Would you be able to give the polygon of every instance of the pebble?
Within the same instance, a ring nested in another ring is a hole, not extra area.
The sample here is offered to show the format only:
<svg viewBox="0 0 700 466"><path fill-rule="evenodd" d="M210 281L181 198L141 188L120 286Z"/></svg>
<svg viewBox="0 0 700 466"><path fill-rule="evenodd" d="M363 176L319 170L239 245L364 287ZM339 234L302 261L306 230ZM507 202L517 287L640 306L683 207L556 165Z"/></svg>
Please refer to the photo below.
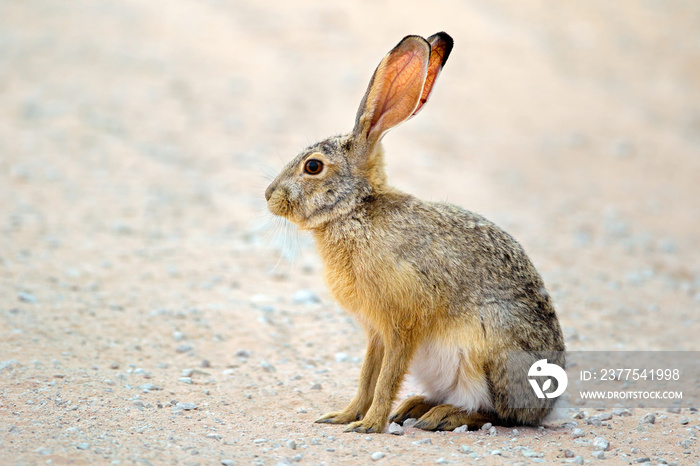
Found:
<svg viewBox="0 0 700 466"><path fill-rule="evenodd" d="M425 438L420 440L412 442L415 445L421 445L432 444L432 440L429 438Z"/></svg>
<svg viewBox="0 0 700 466"><path fill-rule="evenodd" d="M574 458L575 455L573 451L565 448L564 453L565 458Z"/></svg>
<svg viewBox="0 0 700 466"><path fill-rule="evenodd" d="M609 450L610 446L609 442L604 438L602 437L597 437L592 441L591 445L594 450L599 451L605 451Z"/></svg>
<svg viewBox="0 0 700 466"><path fill-rule="evenodd" d="M263 360L260 365L265 372L271 373L276 371L276 368L271 364L264 360Z"/></svg>
<svg viewBox="0 0 700 466"><path fill-rule="evenodd" d="M635 463L646 463L651 462L650 458L648 457L639 457L634 460Z"/></svg>
<svg viewBox="0 0 700 466"><path fill-rule="evenodd" d="M474 451L470 446L466 445L462 445L461 447L461 451L464 453L470 454L468 453L473 453Z"/></svg>
<svg viewBox="0 0 700 466"><path fill-rule="evenodd" d="M443 457L441 457L436 460L436 463L441 464L447 464L447 460Z"/></svg>
<svg viewBox="0 0 700 466"><path fill-rule="evenodd" d="M338 362L345 362L349 360L350 359L347 353L342 352L338 352L336 353L335 354L335 360Z"/></svg>
<svg viewBox="0 0 700 466"><path fill-rule="evenodd" d="M385 454L382 452L375 452L371 454L371 457L372 461L377 461L383 458L384 458Z"/></svg>
<svg viewBox="0 0 700 466"><path fill-rule="evenodd" d="M640 418L639 423L645 423L654 424L656 420L656 415L652 413L648 413L646 414Z"/></svg>
<svg viewBox="0 0 700 466"><path fill-rule="evenodd" d="M483 424L481 428L481 430L487 431L492 427L492 423L488 422L484 424Z"/></svg>
<svg viewBox="0 0 700 466"><path fill-rule="evenodd" d="M17 296L20 301L28 303L34 304L37 302L37 298L32 294L28 292L20 291Z"/></svg>
<svg viewBox="0 0 700 466"><path fill-rule="evenodd" d="M176 347L176 352L179 353L185 353L189 352L193 350L193 346L189 344L181 344Z"/></svg>
<svg viewBox="0 0 700 466"><path fill-rule="evenodd" d="M541 456L540 453L534 451L534 450L527 448L523 450L522 451L522 455L529 458L532 458Z"/></svg>
<svg viewBox="0 0 700 466"><path fill-rule="evenodd" d="M621 408L615 408L612 410L612 414L618 416L625 417L630 416L632 415L630 410L629 409Z"/></svg>
<svg viewBox="0 0 700 466"><path fill-rule="evenodd" d="M672 406L667 408L667 412L676 414L680 414L681 410L681 408L676 406Z"/></svg>
<svg viewBox="0 0 700 466"><path fill-rule="evenodd" d="M574 428L571 433L571 437L575 439L578 438L584 437L586 434L586 432L582 429L578 428Z"/></svg>
<svg viewBox="0 0 700 466"><path fill-rule="evenodd" d="M502 455L502 451L497 449L498 450L492 450L488 453L491 455L498 456Z"/></svg>
<svg viewBox="0 0 700 466"><path fill-rule="evenodd" d="M180 410L195 410L199 408L196 404L187 402L178 402L175 406L174 408Z"/></svg>
<svg viewBox="0 0 700 466"><path fill-rule="evenodd" d="M605 458L604 451L596 451L592 453L592 456L597 459L601 459L601 460Z"/></svg>
<svg viewBox="0 0 700 466"><path fill-rule="evenodd" d="M295 304L303 304L307 305L319 303L321 302L317 294L313 291L309 289L303 289L296 291L292 297L292 302Z"/></svg>
<svg viewBox="0 0 700 466"><path fill-rule="evenodd" d="M229 459L223 459L219 462L223 465L226 466L234 466L234 461Z"/></svg>
<svg viewBox="0 0 700 466"><path fill-rule="evenodd" d="M493 436L497 435L497 431L496 427L493 426L488 429L488 434L491 436Z"/></svg>
<svg viewBox="0 0 700 466"><path fill-rule="evenodd" d="M612 414L610 413L602 413L595 416L593 416L601 421L608 421L612 419Z"/></svg>
<svg viewBox="0 0 700 466"><path fill-rule="evenodd" d="M403 423L403 427L405 428L409 428L414 426L418 421L416 418L407 418Z"/></svg>
<svg viewBox="0 0 700 466"><path fill-rule="evenodd" d="M297 446L296 442L293 440L289 440L286 442L286 446L291 449L294 450L296 450Z"/></svg>
<svg viewBox="0 0 700 466"><path fill-rule="evenodd" d="M405 433L403 428L398 424L394 422L392 422L389 426L387 430L387 433L394 435L404 435Z"/></svg>
<svg viewBox="0 0 700 466"><path fill-rule="evenodd" d="M454 429L453 432L458 433L464 433L468 431L468 425L463 425Z"/></svg>
<svg viewBox="0 0 700 466"><path fill-rule="evenodd" d="M311 390L320 390L322 389L322 385L320 383L316 383L311 386Z"/></svg>
<svg viewBox="0 0 700 466"><path fill-rule="evenodd" d="M81 443L78 443L76 446L77 449L82 450L86 450L90 448L90 444L85 442Z"/></svg>
<svg viewBox="0 0 700 466"><path fill-rule="evenodd" d="M582 465L584 464L584 460L583 456L579 456L581 455L577 456L572 460L572 462L573 464Z"/></svg>

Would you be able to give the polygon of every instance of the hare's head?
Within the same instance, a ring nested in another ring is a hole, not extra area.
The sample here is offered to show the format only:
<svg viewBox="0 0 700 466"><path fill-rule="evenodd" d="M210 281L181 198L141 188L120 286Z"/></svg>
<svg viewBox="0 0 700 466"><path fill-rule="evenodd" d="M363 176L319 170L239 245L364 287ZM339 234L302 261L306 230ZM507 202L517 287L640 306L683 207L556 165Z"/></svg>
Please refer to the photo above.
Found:
<svg viewBox="0 0 700 466"><path fill-rule="evenodd" d="M385 56L376 69L358 109L353 131L348 134L327 139L307 148L287 165L268 188L265 193L269 209L273 214L285 217L303 228L316 228L334 219L346 215L373 195L379 194L387 188L380 142L385 133L418 113L429 97L438 76L452 49L453 41L447 33L441 32L426 39L419 36L407 36Z"/></svg>

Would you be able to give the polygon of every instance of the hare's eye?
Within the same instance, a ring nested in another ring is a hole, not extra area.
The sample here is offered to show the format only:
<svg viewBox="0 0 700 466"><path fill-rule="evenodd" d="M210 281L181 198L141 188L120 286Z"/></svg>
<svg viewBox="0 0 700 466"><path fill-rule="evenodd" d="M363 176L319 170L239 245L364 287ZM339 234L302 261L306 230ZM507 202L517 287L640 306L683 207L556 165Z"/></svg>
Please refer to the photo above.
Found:
<svg viewBox="0 0 700 466"><path fill-rule="evenodd" d="M323 169L324 164L320 160L314 159L310 159L306 161L304 167L304 171L309 174L316 175L320 173Z"/></svg>

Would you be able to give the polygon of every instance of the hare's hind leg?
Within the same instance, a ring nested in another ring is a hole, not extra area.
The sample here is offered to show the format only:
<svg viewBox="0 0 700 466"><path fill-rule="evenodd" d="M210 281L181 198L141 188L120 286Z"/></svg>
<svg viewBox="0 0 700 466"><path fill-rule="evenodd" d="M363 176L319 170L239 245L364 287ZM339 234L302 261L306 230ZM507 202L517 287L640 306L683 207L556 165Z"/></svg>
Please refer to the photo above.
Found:
<svg viewBox="0 0 700 466"><path fill-rule="evenodd" d="M389 419L390 422L395 422L399 424L403 424L403 422L410 418L418 419L437 405L426 400L425 396L413 396L404 400L399 406L391 415Z"/></svg>
<svg viewBox="0 0 700 466"><path fill-rule="evenodd" d="M424 430L433 431L451 431L463 425L467 425L469 430L479 430L484 424L489 423L503 425L503 422L497 418L495 414L491 415L487 413L467 411L450 404L443 404L434 407L420 418L414 427Z"/></svg>

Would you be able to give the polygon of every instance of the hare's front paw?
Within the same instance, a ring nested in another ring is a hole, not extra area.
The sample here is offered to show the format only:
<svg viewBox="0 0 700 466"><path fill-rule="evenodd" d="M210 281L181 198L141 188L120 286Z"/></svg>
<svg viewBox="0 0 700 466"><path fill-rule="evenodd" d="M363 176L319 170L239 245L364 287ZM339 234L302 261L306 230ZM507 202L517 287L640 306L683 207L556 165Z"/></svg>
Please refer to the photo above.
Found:
<svg viewBox="0 0 700 466"><path fill-rule="evenodd" d="M316 420L315 423L343 424L348 424L354 421L357 421L360 417L360 413L353 413L346 411L340 411L338 412L332 412L325 414Z"/></svg>
<svg viewBox="0 0 700 466"><path fill-rule="evenodd" d="M345 430L345 432L372 433L382 433L386 425L386 420L381 421L379 420L373 420L369 418L362 419L364 420L351 423Z"/></svg>

